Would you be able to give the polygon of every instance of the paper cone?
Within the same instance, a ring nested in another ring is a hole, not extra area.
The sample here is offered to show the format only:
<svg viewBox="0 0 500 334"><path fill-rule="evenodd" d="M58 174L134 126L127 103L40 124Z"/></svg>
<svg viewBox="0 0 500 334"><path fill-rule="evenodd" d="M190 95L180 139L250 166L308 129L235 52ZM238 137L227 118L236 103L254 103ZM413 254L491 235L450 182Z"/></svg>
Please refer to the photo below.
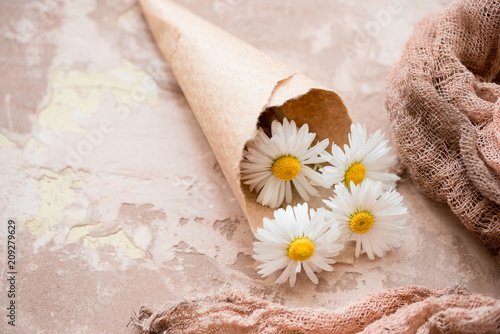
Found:
<svg viewBox="0 0 500 334"><path fill-rule="evenodd" d="M308 122L311 132L316 132L318 140L327 138L342 146L347 140L351 120L342 99L334 92L298 73L292 69L171 2L163 0L139 0L142 11L160 49L170 66L185 96L209 142L229 184L237 199L254 232L261 226L263 217L273 217L273 210L256 203L257 194L249 192L248 187L240 185L240 163L245 144L257 134L257 124L260 114L269 107L280 106L280 110L287 118L296 122L298 126ZM300 202L299 196L293 196ZM328 196L333 195L329 189Z"/></svg>

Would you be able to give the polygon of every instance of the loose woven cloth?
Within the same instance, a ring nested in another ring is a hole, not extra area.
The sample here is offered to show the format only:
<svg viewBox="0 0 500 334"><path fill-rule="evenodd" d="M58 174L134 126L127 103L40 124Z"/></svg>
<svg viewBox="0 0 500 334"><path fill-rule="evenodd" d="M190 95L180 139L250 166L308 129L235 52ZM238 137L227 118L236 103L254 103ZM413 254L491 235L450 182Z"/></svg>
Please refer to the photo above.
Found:
<svg viewBox="0 0 500 334"><path fill-rule="evenodd" d="M415 286L408 286L365 295L344 308L333 310L302 308L290 308L258 298L246 297L240 292L228 291L209 297L186 300L164 310L153 310L142 307L130 322L144 333L273 333L446 333L483 333L496 334L500 333L500 301L458 288L444 288L432 290Z"/></svg>
<svg viewBox="0 0 500 334"><path fill-rule="evenodd" d="M500 86L496 83L500 69L500 0L460 0L455 2L443 13L427 17L416 26L412 35L404 48L401 58L390 73L386 89L386 105L392 124L396 144L402 162L407 168L416 186L430 198L447 204L468 230L474 232L489 251L500 261Z"/></svg>

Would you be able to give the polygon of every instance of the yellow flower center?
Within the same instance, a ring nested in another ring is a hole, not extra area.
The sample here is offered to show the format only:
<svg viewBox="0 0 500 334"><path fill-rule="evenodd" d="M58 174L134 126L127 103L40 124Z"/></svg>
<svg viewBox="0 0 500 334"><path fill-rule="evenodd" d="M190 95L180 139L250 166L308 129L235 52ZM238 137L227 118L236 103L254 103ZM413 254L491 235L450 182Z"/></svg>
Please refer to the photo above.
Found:
<svg viewBox="0 0 500 334"><path fill-rule="evenodd" d="M288 181L293 179L300 173L301 167L299 160L297 158L290 156L282 156L274 161L272 167L272 171L273 175L283 181Z"/></svg>
<svg viewBox="0 0 500 334"><path fill-rule="evenodd" d="M358 163L354 163L349 167L345 173L345 179L344 177L345 183L348 187L349 186L351 181L356 185L360 184L363 180L365 176L366 171L364 166L362 164Z"/></svg>
<svg viewBox="0 0 500 334"><path fill-rule="evenodd" d="M366 232L372 228L374 222L374 218L373 215L365 211L361 211L353 215L350 220L350 227L352 231L358 234L362 234Z"/></svg>
<svg viewBox="0 0 500 334"><path fill-rule="evenodd" d="M290 258L294 261L305 261L309 259L313 255L315 247L313 242L307 237L302 237L294 240L289 246L287 251Z"/></svg>

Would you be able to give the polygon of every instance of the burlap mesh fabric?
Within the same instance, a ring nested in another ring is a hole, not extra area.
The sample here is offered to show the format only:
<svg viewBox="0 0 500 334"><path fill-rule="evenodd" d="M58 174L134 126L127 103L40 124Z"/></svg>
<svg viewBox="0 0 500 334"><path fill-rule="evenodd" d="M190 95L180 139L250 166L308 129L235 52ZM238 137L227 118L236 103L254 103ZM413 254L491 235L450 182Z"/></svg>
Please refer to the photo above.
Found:
<svg viewBox="0 0 500 334"><path fill-rule="evenodd" d="M417 25L399 60L389 76L386 92L386 105L392 124L396 144L402 162L407 168L417 187L432 199L448 204L454 213L469 230L474 232L500 263L500 86L495 82L500 70L500 1L486 0L458 0L443 13L427 17Z"/></svg>
<svg viewBox="0 0 500 334"><path fill-rule="evenodd" d="M177 304L168 309L155 311L142 307L138 315L133 317L132 323L146 333L284 333L457 333L500 333L500 301L458 288L430 290L422 287L410 286L366 295L356 300L347 307L332 311L321 309L299 308L290 308L258 298L246 297L241 293L229 291L210 297L187 300Z"/></svg>

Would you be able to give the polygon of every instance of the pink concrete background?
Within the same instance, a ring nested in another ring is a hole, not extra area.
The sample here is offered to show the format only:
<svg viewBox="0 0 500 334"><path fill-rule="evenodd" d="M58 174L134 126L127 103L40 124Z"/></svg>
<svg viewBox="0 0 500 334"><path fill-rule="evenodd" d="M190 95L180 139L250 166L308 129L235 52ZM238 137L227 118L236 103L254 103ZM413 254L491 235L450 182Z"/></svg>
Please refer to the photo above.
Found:
<svg viewBox="0 0 500 334"><path fill-rule="evenodd" d="M253 236L209 146L175 80L158 51L134 0L20 1L5 0L0 3L0 179L1 263L0 332L35 333L137 333L126 326L131 313L142 304L161 307L185 298L211 294L227 287L290 306L337 308L366 293L412 284L433 288L457 285L500 299L498 264L445 207L423 197L405 174L398 187L410 212L409 228L403 232L395 250L372 262L363 256L352 263L336 264L334 273L321 273L318 286L302 278L293 289L272 284L275 277L260 279L252 255ZM201 16L340 94L344 99L354 121L366 123L371 132L381 127L390 137L390 125L384 107L385 78L417 21L427 14L444 9L451 1L370 0L356 1L175 0ZM17 222L16 328L7 327L7 219Z"/></svg>

